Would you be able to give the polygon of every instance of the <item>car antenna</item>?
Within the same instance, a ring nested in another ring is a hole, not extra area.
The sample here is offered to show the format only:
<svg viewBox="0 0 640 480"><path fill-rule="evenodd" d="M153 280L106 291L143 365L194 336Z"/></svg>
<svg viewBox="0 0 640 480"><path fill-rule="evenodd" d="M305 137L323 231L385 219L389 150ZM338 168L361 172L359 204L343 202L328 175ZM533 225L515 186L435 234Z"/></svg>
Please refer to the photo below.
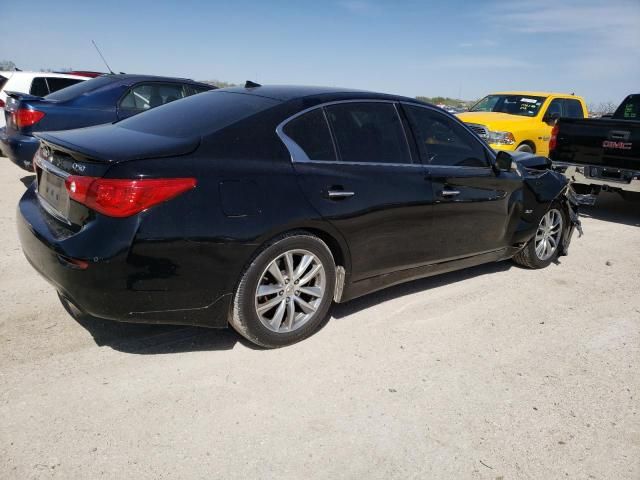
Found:
<svg viewBox="0 0 640 480"><path fill-rule="evenodd" d="M248 80L245 83L244 89L245 88L252 88L261 87L262 85L252 81Z"/></svg>
<svg viewBox="0 0 640 480"><path fill-rule="evenodd" d="M101 52L94 40L91 40L95 48L105 64L110 73L110 74L114 74L113 70L111 69Z"/></svg>

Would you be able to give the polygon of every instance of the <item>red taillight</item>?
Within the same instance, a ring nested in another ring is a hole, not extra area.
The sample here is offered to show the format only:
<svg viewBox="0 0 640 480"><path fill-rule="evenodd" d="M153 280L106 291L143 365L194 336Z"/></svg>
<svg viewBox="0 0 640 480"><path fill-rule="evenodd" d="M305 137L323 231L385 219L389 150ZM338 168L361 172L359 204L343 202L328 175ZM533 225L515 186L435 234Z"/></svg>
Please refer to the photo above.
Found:
<svg viewBox="0 0 640 480"><path fill-rule="evenodd" d="M102 214L113 217L127 217L138 213L155 205L173 198L195 187L197 181L193 178L147 179L112 179L78 176L69 176L65 182L70 198Z"/></svg>
<svg viewBox="0 0 640 480"><path fill-rule="evenodd" d="M41 120L45 115L45 113L40 111L22 108L17 110L14 114L14 120L17 127L20 128L31 126L35 124Z"/></svg>
<svg viewBox="0 0 640 480"><path fill-rule="evenodd" d="M4 101L0 99L0 108L4 108L5 107L5 103Z"/></svg>
<svg viewBox="0 0 640 480"><path fill-rule="evenodd" d="M554 151L557 145L557 136L559 128L557 124L553 127L550 138L549 145L549 152Z"/></svg>

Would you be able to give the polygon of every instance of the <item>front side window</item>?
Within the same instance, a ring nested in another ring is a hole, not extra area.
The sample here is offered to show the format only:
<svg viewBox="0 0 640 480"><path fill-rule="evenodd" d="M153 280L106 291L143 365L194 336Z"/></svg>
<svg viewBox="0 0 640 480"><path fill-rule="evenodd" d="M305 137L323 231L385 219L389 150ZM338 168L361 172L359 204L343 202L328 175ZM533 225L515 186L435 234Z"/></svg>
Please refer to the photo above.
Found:
<svg viewBox="0 0 640 480"><path fill-rule="evenodd" d="M52 93L68 87L77 83L78 83L84 80L67 78L53 77L48 77L47 82L49 89L50 93Z"/></svg>
<svg viewBox="0 0 640 480"><path fill-rule="evenodd" d="M556 99L552 100L547 109L545 116L547 117L551 117L551 115L556 115L559 117L563 116L562 115L562 101L559 99Z"/></svg>
<svg viewBox="0 0 640 480"><path fill-rule="evenodd" d="M144 111L186 97L185 90L181 84L170 84L152 83L150 84L140 84L132 87L120 102L120 108L125 110Z"/></svg>
<svg viewBox="0 0 640 480"><path fill-rule="evenodd" d="M584 114L581 103L577 100L571 99L564 99L564 106L563 110L564 110L563 116L570 118L584 118Z"/></svg>
<svg viewBox="0 0 640 480"><path fill-rule="evenodd" d="M49 92L45 77L35 77L32 82L29 93L32 95L43 97L49 94Z"/></svg>
<svg viewBox="0 0 640 480"><path fill-rule="evenodd" d="M308 160L327 160L336 161L336 156L334 146L328 124L321 108L316 109L297 117L286 124L283 129L284 134L294 142Z"/></svg>
<svg viewBox="0 0 640 480"><path fill-rule="evenodd" d="M465 128L454 120L445 115L426 108L409 105L403 105L410 120L422 153L428 164L446 166L487 167L489 166L484 148Z"/></svg>
<svg viewBox="0 0 640 480"><path fill-rule="evenodd" d="M344 162L387 163L394 163L407 164L412 162L404 130L399 116L394 105L390 103L358 102L349 102L324 107L335 137L340 160Z"/></svg>
<svg viewBox="0 0 640 480"><path fill-rule="evenodd" d="M497 95L489 95L485 97L473 106L470 110L472 112L496 112L529 117L535 117L538 113L546 97L537 96L496 94Z"/></svg>

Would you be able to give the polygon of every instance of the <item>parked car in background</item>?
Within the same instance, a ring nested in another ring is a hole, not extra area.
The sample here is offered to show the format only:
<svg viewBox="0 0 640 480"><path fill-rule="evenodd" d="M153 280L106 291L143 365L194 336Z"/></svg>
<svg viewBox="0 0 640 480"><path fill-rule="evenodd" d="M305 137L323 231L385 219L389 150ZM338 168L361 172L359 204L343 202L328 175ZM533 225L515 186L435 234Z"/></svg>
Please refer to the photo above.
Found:
<svg viewBox="0 0 640 480"><path fill-rule="evenodd" d="M1 111L5 106L7 99L7 91L30 94L36 96L44 96L88 79L87 76L63 73L36 72L18 71L0 71L0 128L5 127L5 119Z"/></svg>
<svg viewBox="0 0 640 480"><path fill-rule="evenodd" d="M576 191L585 194L597 194L602 190L608 190L620 193L624 198L640 200L640 94L633 94L626 97L612 116L595 119L560 118L553 130L549 148L554 167L563 172L574 184Z"/></svg>
<svg viewBox="0 0 640 480"><path fill-rule="evenodd" d="M262 87L220 89L176 102L113 124L62 132L38 133L42 145L35 158L37 180L19 201L18 228L22 247L31 264L74 306L94 316L124 321L187 324L216 327L231 325L252 342L268 348L291 344L312 334L325 320L332 302L342 302L404 281L509 258L530 268L542 268L566 253L577 218L566 178L548 169L548 159L520 153L518 162L507 152L496 153L455 117L431 105L399 96L317 87Z"/></svg>
<svg viewBox="0 0 640 480"><path fill-rule="evenodd" d="M9 92L5 108L6 128L4 132L0 132L0 148L6 156L19 166L27 170L31 170L33 157L38 147L38 139L33 136L34 132L73 129L118 121L167 103L202 92L210 90L215 87L187 79L141 75L119 75L102 75L44 97L33 95Z"/></svg>
<svg viewBox="0 0 640 480"><path fill-rule="evenodd" d="M548 145L553 126L558 118L585 118L589 114L584 98L571 94L520 91L489 94L468 110L470 111L457 115L494 149L499 150L528 152L544 156L548 156Z"/></svg>

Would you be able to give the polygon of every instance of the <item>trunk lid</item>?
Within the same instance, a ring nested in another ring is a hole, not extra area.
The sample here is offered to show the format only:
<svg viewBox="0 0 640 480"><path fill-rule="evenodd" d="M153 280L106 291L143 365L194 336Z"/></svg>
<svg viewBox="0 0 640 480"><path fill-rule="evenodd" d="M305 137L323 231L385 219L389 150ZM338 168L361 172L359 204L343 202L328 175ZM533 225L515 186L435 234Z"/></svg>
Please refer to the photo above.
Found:
<svg viewBox="0 0 640 480"><path fill-rule="evenodd" d="M121 127L116 123L65 131L43 132L34 134L36 137L48 144L59 147L71 154L77 154L87 160L95 162L106 163L154 158L182 156L193 152L200 145L200 136L181 138L162 136Z"/></svg>

